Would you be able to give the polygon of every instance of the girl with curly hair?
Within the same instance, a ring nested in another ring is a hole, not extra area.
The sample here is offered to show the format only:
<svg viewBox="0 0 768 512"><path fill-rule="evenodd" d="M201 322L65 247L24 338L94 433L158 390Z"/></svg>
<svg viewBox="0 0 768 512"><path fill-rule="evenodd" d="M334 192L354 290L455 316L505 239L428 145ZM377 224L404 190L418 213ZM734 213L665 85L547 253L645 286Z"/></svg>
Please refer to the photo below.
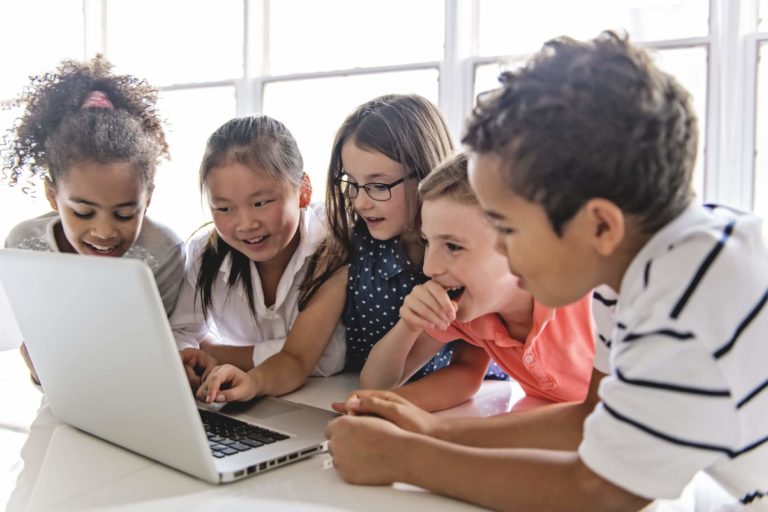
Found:
<svg viewBox="0 0 768 512"><path fill-rule="evenodd" d="M7 248L141 259L152 269L167 313L173 311L184 269L184 243L172 230L144 216L152 196L155 169L160 157L168 155L168 148L155 105L157 94L145 81L129 75L114 75L110 65L101 55L87 62L65 61L54 71L34 78L15 104L25 106L24 112L2 146L4 175L12 187L23 180L43 179L46 197L53 211L42 216L24 221L12 229L5 242ZM22 352L35 380L34 370L22 344Z"/></svg>

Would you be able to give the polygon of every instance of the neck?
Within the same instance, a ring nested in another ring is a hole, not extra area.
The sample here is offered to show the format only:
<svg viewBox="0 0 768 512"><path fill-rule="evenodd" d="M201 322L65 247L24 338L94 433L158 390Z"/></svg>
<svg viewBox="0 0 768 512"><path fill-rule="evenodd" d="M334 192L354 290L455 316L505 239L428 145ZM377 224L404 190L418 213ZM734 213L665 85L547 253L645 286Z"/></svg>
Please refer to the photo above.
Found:
<svg viewBox="0 0 768 512"><path fill-rule="evenodd" d="M534 304L532 296L525 298L517 296L510 303L508 307L498 313L508 332L511 337L519 341L525 342L533 324L533 314Z"/></svg>
<svg viewBox="0 0 768 512"><path fill-rule="evenodd" d="M268 307L274 304L276 300L277 288L290 260L298 247L300 239L300 234L298 229L291 242L284 248L273 258L264 262L253 262L260 277L266 307Z"/></svg>

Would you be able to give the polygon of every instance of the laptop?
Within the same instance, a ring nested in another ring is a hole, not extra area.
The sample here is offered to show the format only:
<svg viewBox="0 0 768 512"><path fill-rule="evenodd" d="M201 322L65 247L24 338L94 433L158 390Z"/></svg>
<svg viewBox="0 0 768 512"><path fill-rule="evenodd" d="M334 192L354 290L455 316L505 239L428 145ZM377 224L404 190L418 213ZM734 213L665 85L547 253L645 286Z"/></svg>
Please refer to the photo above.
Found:
<svg viewBox="0 0 768 512"><path fill-rule="evenodd" d="M209 410L192 395L151 270L141 261L130 259L2 249L0 253L0 279L54 415L61 421L100 438L211 483L230 482L317 454L325 449L324 429L334 412L269 397L257 399L244 410L233 415ZM231 404L236 411L244 406Z"/></svg>

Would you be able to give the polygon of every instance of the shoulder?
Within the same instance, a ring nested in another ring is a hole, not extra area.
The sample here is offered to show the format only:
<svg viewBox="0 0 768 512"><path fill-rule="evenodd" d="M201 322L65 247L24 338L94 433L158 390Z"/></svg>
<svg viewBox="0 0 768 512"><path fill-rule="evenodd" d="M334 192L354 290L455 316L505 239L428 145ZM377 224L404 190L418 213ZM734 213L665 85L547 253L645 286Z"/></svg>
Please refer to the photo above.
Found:
<svg viewBox="0 0 768 512"><path fill-rule="evenodd" d="M48 228L51 223L56 221L59 217L57 212L49 212L41 216L23 221L15 226L8 235L5 242L5 247L30 250L45 251L49 251L53 249L48 235Z"/></svg>
<svg viewBox="0 0 768 512"><path fill-rule="evenodd" d="M183 268L184 256L184 242L172 229L145 216L140 235L125 255L127 257L141 260L148 264L154 271L161 267L179 262Z"/></svg>

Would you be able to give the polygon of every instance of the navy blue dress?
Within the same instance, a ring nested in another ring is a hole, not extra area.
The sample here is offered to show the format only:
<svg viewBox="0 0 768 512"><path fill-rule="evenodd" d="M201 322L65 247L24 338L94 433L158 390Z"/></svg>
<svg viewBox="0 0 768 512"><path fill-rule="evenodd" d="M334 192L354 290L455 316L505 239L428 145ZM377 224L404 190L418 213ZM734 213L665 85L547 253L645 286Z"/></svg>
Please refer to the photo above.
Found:
<svg viewBox="0 0 768 512"><path fill-rule="evenodd" d="M347 295L342 320L347 330L346 371L360 371L364 364L372 347L392 328L399 319L399 310L405 298L417 284L421 284L427 280L426 276L409 262L399 243L399 237L384 241L373 239L364 225L356 227L353 237L353 247L349 262ZM453 350L449 343L414 375L413 379L417 379L449 364Z"/></svg>

